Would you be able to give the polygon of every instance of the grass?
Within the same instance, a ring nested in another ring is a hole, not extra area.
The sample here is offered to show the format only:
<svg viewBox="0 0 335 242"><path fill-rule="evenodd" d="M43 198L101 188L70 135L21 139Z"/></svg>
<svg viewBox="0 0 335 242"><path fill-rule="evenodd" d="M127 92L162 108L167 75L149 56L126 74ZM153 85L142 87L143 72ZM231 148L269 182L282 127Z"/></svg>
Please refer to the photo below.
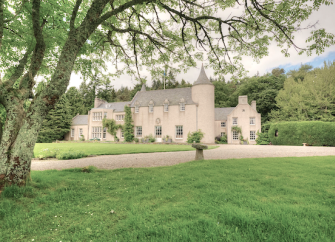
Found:
<svg viewBox="0 0 335 242"><path fill-rule="evenodd" d="M335 168L334 157L301 157L299 158L266 158L195 161L170 167L142 168L132 168L113 170L97 170L91 167L81 169L38 171L32 172L32 183L25 188L9 187L0 195L0 241L132 241L292 241L335 241Z"/></svg>
<svg viewBox="0 0 335 242"><path fill-rule="evenodd" d="M192 145L175 145L153 144L123 144L101 143L72 143L36 143L34 151L34 157L56 157L57 153L65 154L74 153L89 155L115 155L124 154L143 153L164 152L185 151L196 150L190 146ZM209 149L213 149L219 146L209 146Z"/></svg>

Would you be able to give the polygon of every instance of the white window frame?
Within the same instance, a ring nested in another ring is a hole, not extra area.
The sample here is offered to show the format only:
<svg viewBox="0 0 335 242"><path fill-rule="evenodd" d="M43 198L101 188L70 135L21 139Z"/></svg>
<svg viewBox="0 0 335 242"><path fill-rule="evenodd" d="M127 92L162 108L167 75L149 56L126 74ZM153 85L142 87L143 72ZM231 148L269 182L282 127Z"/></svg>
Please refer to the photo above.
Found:
<svg viewBox="0 0 335 242"><path fill-rule="evenodd" d="M142 126L136 126L136 137L142 137L143 133Z"/></svg>
<svg viewBox="0 0 335 242"><path fill-rule="evenodd" d="M79 130L79 136L80 138L83 134L83 129L81 127Z"/></svg>
<svg viewBox="0 0 335 242"><path fill-rule="evenodd" d="M225 136L227 134L225 132L221 132L221 137Z"/></svg>
<svg viewBox="0 0 335 242"><path fill-rule="evenodd" d="M149 104L149 113L153 113L154 111L154 105L153 104Z"/></svg>
<svg viewBox="0 0 335 242"><path fill-rule="evenodd" d="M164 112L168 112L169 110L169 104L165 103L164 106Z"/></svg>
<svg viewBox="0 0 335 242"><path fill-rule="evenodd" d="M177 125L175 126L175 130L176 134L175 132L176 138L177 139L183 139L183 126L181 125Z"/></svg>
<svg viewBox="0 0 335 242"><path fill-rule="evenodd" d="M250 125L255 125L255 117L250 117L250 122L249 120Z"/></svg>
<svg viewBox="0 0 335 242"><path fill-rule="evenodd" d="M233 140L239 140L239 133L237 131L233 130L232 133Z"/></svg>
<svg viewBox="0 0 335 242"><path fill-rule="evenodd" d="M103 129L103 139L106 139L107 132L107 128L105 126Z"/></svg>
<svg viewBox="0 0 335 242"><path fill-rule="evenodd" d="M162 138L162 126L160 125L156 126L155 127L155 137L158 138Z"/></svg>
<svg viewBox="0 0 335 242"><path fill-rule="evenodd" d="M92 127L92 139L96 138L101 139L102 135L101 136L102 131L102 127L100 126L96 126Z"/></svg>
<svg viewBox="0 0 335 242"><path fill-rule="evenodd" d="M107 118L107 112L104 112L104 118Z"/></svg>
<svg viewBox="0 0 335 242"><path fill-rule="evenodd" d="M71 137L74 137L75 129L71 129Z"/></svg>
<svg viewBox="0 0 335 242"><path fill-rule="evenodd" d="M250 131L250 141L255 141L256 139L256 131Z"/></svg>
<svg viewBox="0 0 335 242"><path fill-rule="evenodd" d="M232 124L234 125L238 125L238 118L236 117L231 118L233 119Z"/></svg>
<svg viewBox="0 0 335 242"><path fill-rule="evenodd" d="M139 106L137 104L135 107L135 113L139 113Z"/></svg>
<svg viewBox="0 0 335 242"><path fill-rule="evenodd" d="M124 132L125 131L121 130L121 134L120 137L123 138L124 138Z"/></svg>
<svg viewBox="0 0 335 242"><path fill-rule="evenodd" d="M221 127L226 127L226 122L221 121L223 122L221 122Z"/></svg>
<svg viewBox="0 0 335 242"><path fill-rule="evenodd" d="M102 112L93 112L93 121L102 121Z"/></svg>
<svg viewBox="0 0 335 242"><path fill-rule="evenodd" d="M185 103L180 103L180 111L185 111Z"/></svg>

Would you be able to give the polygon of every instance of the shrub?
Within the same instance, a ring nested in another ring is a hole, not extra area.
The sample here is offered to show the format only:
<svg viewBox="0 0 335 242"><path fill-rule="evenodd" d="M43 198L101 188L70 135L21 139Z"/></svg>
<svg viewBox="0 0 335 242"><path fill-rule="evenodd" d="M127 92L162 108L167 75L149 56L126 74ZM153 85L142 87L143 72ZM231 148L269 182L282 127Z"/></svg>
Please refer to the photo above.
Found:
<svg viewBox="0 0 335 242"><path fill-rule="evenodd" d="M66 151L57 153L56 158L60 160L75 159L85 157L87 156L84 152L80 151L76 151L68 150L70 151Z"/></svg>
<svg viewBox="0 0 335 242"><path fill-rule="evenodd" d="M220 135L215 137L215 143L218 144L227 144L227 135L225 134L224 136L220 136Z"/></svg>
<svg viewBox="0 0 335 242"><path fill-rule="evenodd" d="M271 123L266 123L262 125L262 133L259 133L259 131L257 131L257 136L256 141L257 145L266 145L270 144L270 140L268 134L269 129L271 125Z"/></svg>
<svg viewBox="0 0 335 242"><path fill-rule="evenodd" d="M139 139L138 138L134 138L134 140L137 144L139 141Z"/></svg>
<svg viewBox="0 0 335 242"><path fill-rule="evenodd" d="M294 145L301 146L303 142L309 145L322 146L335 146L335 123L316 121L296 121L294 122L285 122L275 123L271 124L268 134L270 141L275 145Z"/></svg>
<svg viewBox="0 0 335 242"><path fill-rule="evenodd" d="M43 149L37 156L37 158L41 159L52 158L56 158L56 156L59 151L59 149L51 149L45 148L47 149Z"/></svg>
<svg viewBox="0 0 335 242"><path fill-rule="evenodd" d="M80 137L80 141L85 141L85 139L84 135L81 135Z"/></svg>
<svg viewBox="0 0 335 242"><path fill-rule="evenodd" d="M191 133L190 132L188 133L187 142L190 143L194 143L192 142L199 143L200 143L202 138L203 138L204 134L200 129L197 131L195 131Z"/></svg>
<svg viewBox="0 0 335 242"><path fill-rule="evenodd" d="M148 138L149 140L149 142L155 142L156 141L152 134L151 134L145 138Z"/></svg>

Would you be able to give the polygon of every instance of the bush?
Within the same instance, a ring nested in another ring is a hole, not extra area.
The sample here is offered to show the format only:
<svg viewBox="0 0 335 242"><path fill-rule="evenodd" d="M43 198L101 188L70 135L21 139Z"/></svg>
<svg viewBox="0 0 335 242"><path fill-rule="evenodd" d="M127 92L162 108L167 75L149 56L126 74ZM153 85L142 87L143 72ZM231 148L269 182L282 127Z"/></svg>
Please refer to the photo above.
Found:
<svg viewBox="0 0 335 242"><path fill-rule="evenodd" d="M61 152L57 153L56 158L60 160L75 159L85 157L87 156L84 152L80 151L76 151L68 150L70 151Z"/></svg>
<svg viewBox="0 0 335 242"><path fill-rule="evenodd" d="M37 156L37 158L41 159L52 158L56 158L56 156L59 151L59 149L51 149L45 148L47 149L43 149Z"/></svg>
<svg viewBox="0 0 335 242"><path fill-rule="evenodd" d="M227 144L227 135L226 134L223 136L216 136L215 139L215 143L220 144Z"/></svg>
<svg viewBox="0 0 335 242"><path fill-rule="evenodd" d="M85 139L84 135L81 135L80 137L80 141L85 141Z"/></svg>
<svg viewBox="0 0 335 242"><path fill-rule="evenodd" d="M138 138L134 138L134 140L137 144L139 141L139 139Z"/></svg>
<svg viewBox="0 0 335 242"><path fill-rule="evenodd" d="M147 137L149 140L149 142L155 142L156 141L152 134L151 134L148 136Z"/></svg>
<svg viewBox="0 0 335 242"><path fill-rule="evenodd" d="M204 134L200 129L197 131L195 131L191 133L190 132L188 133L187 142L190 143L194 143L192 142L199 143L200 143L202 138L203 138Z"/></svg>
<svg viewBox="0 0 335 242"><path fill-rule="evenodd" d="M269 129L271 125L272 124L268 122L262 125L262 133L259 133L259 131L257 131L257 135L256 142L257 145L266 145L270 144L270 140L268 134Z"/></svg>
<svg viewBox="0 0 335 242"><path fill-rule="evenodd" d="M294 122L285 122L275 123L271 124L268 134L270 140L272 144L277 145L292 145L301 146L303 142L309 145L322 146L335 146L335 123L316 121L296 121Z"/></svg>

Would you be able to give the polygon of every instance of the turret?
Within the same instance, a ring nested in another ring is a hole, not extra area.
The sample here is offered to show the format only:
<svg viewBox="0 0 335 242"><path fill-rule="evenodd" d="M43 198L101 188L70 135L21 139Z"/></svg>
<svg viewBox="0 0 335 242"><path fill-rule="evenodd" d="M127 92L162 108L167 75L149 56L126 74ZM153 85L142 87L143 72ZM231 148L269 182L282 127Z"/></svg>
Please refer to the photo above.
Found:
<svg viewBox="0 0 335 242"><path fill-rule="evenodd" d="M195 103L197 103L196 126L198 130L200 129L205 134L202 140L203 143L214 143L215 141L214 123L215 121L214 106L215 108L214 97L214 85L210 81L207 76L204 69L203 64L198 78L194 83L192 87L192 98Z"/></svg>

